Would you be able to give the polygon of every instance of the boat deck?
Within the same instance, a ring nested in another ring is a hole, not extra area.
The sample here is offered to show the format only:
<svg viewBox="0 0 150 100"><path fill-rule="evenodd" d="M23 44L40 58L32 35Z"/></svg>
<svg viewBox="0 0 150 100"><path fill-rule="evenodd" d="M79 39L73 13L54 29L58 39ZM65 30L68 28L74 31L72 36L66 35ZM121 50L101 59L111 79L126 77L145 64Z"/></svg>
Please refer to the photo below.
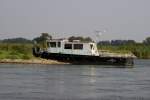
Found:
<svg viewBox="0 0 150 100"><path fill-rule="evenodd" d="M115 58L113 57L118 58L136 58L136 56L134 54L130 53L123 53L125 54L121 53L114 53L106 51L99 51L100 57L110 57Z"/></svg>

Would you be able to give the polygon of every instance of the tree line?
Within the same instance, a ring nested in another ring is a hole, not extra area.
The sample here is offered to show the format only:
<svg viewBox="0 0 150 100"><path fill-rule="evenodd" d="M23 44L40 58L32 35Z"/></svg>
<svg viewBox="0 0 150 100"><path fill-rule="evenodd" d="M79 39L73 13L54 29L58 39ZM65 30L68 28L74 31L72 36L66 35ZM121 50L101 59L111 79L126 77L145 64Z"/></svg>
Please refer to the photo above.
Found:
<svg viewBox="0 0 150 100"><path fill-rule="evenodd" d="M99 40L98 45L117 45L115 46L120 45L136 44L140 44L138 43L134 40L110 40L112 41L107 40L105 41L100 41ZM148 37L144 40L143 41L141 44L148 45L150 45L150 37Z"/></svg>
<svg viewBox="0 0 150 100"><path fill-rule="evenodd" d="M37 37L35 37L35 38L31 40L20 37L19 38L15 38L0 40L1 43L33 43L35 40L37 43L41 43L48 39L52 39L52 36L47 33L41 33L41 36ZM121 45L132 44L136 44L138 43L134 40L110 40L112 41L108 40L104 40L106 41L100 41L96 44L101 45ZM80 40L82 42L91 42L95 41L93 39L89 37L76 36L72 36L67 39L71 42L74 40ZM148 37L144 40L143 40L142 44L149 45L150 43L150 37Z"/></svg>

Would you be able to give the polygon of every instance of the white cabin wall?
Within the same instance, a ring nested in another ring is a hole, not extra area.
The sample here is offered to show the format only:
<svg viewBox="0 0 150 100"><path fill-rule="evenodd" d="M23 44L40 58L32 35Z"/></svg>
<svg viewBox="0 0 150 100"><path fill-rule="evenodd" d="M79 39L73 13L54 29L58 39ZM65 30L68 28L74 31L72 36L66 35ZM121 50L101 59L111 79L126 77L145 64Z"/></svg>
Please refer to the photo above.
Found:
<svg viewBox="0 0 150 100"><path fill-rule="evenodd" d="M64 41L61 41L61 47L58 47L54 48L50 47L47 49L49 53L56 53L69 54L82 55L94 55L98 56L100 54L98 54L96 45L93 47L96 49L93 50L92 48L92 51L90 45L91 43L83 43L83 49L81 50L73 50L74 46L72 49L64 49L64 45L69 42ZM91 44L95 45L94 44L94 43ZM74 44L76 44L75 42Z"/></svg>
<svg viewBox="0 0 150 100"><path fill-rule="evenodd" d="M68 49L64 49L64 44L66 43L61 43L63 44L62 51L63 54L69 54L82 55L92 55L91 48L90 50L90 45L86 43L83 43L83 49L82 50L78 50ZM74 48L74 47L73 46L73 48Z"/></svg>
<svg viewBox="0 0 150 100"><path fill-rule="evenodd" d="M73 50L73 54L82 55L91 55L90 49L89 45L85 44L83 44L83 50Z"/></svg>
<svg viewBox="0 0 150 100"><path fill-rule="evenodd" d="M50 47L46 50L48 50L48 52L53 53L59 53L63 50L62 49L61 47L58 47L58 42L56 45L56 48L52 47Z"/></svg>
<svg viewBox="0 0 150 100"><path fill-rule="evenodd" d="M62 42L62 53L65 54L72 54L72 49L64 49L64 45L68 42Z"/></svg>

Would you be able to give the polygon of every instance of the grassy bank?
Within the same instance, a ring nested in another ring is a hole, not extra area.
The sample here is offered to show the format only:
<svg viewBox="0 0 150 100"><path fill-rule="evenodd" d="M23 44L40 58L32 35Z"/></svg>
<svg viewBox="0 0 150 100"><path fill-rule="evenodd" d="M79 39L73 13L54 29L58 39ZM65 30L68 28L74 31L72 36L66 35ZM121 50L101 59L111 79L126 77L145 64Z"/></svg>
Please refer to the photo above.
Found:
<svg viewBox="0 0 150 100"><path fill-rule="evenodd" d="M18 44L8 43L10 44L6 43L2 43L4 44L0 43L0 59L32 59L33 58L32 51L32 44Z"/></svg>
<svg viewBox="0 0 150 100"><path fill-rule="evenodd" d="M18 44L12 43L0 43L0 59L26 59L24 60L34 59L34 56L32 54L32 49L33 45L31 44L22 44L16 43ZM110 52L125 53L132 53L139 58L150 59L150 45L136 44L130 44L126 45L115 46L109 45L98 45L98 49L101 50L106 50Z"/></svg>
<svg viewBox="0 0 150 100"><path fill-rule="evenodd" d="M22 44L16 43L18 44L14 43L0 43L0 63L13 63L18 64L16 63L21 64L68 64L66 63L60 62L53 60L48 60L40 58L37 58L32 55L32 49L33 45L31 44Z"/></svg>
<svg viewBox="0 0 150 100"><path fill-rule="evenodd" d="M136 56L138 57L136 58L146 59L150 59L150 45L138 44L127 44L125 45L114 46L110 45L98 45L98 49L103 50L107 50L111 52L124 53L132 53Z"/></svg>

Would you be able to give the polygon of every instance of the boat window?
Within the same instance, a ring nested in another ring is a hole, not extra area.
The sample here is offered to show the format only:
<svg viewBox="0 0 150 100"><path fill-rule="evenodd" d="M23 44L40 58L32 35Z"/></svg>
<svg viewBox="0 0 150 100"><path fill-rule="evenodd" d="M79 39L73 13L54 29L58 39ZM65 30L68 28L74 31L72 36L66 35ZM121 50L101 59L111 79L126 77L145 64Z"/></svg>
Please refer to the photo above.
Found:
<svg viewBox="0 0 150 100"><path fill-rule="evenodd" d="M65 49L72 49L72 44L65 44L64 50Z"/></svg>
<svg viewBox="0 0 150 100"><path fill-rule="evenodd" d="M50 47L56 47L56 42L50 42Z"/></svg>
<svg viewBox="0 0 150 100"><path fill-rule="evenodd" d="M94 45L90 44L91 49L94 47L92 46Z"/></svg>
<svg viewBox="0 0 150 100"><path fill-rule="evenodd" d="M58 47L61 47L61 42L58 42Z"/></svg>
<svg viewBox="0 0 150 100"><path fill-rule="evenodd" d="M83 44L74 44L74 49L83 49Z"/></svg>

